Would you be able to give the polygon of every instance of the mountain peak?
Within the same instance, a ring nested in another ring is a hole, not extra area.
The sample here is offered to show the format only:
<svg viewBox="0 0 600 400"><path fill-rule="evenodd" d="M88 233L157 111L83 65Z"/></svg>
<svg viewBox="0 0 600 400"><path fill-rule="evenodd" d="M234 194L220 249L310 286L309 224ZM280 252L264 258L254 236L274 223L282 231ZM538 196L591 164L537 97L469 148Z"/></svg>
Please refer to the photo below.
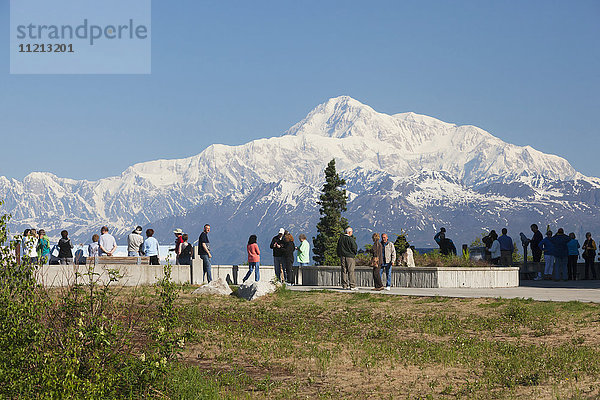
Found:
<svg viewBox="0 0 600 400"><path fill-rule="evenodd" d="M372 126L365 130L364 121L371 121L381 115L368 106L356 100L349 96L344 95L332 98L314 108L305 118L290 128L285 134L298 136L303 135L315 135L336 138L344 138L350 136L370 136L377 131Z"/></svg>
<svg viewBox="0 0 600 400"><path fill-rule="evenodd" d="M418 136L422 129L437 128L447 129L456 127L456 125L444 122L435 118L410 112L391 115L378 112L369 106L349 96L343 95L330 99L314 108L306 117L288 130L285 134L298 136L305 135L313 135L336 138L359 137L387 141L392 140L406 150L412 150L412 143L419 143L427 139Z"/></svg>
<svg viewBox="0 0 600 400"><path fill-rule="evenodd" d="M351 97L346 95L340 95L342 96L334 97L329 99L325 102L320 105L324 105L327 107L349 107L360 108L365 107L370 109L370 107Z"/></svg>

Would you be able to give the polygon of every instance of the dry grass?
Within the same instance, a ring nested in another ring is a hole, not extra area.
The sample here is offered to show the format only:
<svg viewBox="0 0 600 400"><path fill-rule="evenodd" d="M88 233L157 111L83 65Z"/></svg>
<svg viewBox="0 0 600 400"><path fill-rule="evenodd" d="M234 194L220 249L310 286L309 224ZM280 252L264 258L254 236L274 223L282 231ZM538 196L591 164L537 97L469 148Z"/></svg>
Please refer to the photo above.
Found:
<svg viewBox="0 0 600 400"><path fill-rule="evenodd" d="M600 397L600 309L599 305L576 303L544 303L525 300L418 298L364 294L348 294L324 292L291 292L286 290L254 302L246 302L233 297L192 296L189 289L182 294L181 328L187 331L189 339L178 374L187 375L192 384L179 382L173 392L174 397L191 399L184 393L194 393L193 382L212 388L205 398L330 398L485 399L491 398L588 399Z"/></svg>

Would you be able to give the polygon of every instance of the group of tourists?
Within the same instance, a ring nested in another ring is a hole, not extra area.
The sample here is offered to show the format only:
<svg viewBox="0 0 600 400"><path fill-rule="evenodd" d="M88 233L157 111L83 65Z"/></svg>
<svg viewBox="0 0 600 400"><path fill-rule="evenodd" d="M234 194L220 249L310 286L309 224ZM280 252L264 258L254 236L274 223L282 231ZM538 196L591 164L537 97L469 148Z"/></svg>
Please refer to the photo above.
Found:
<svg viewBox="0 0 600 400"><path fill-rule="evenodd" d="M392 278L392 267L396 262L398 257L394 243L388 240L388 236L385 232L380 235L377 232L372 235L373 244L369 250L370 258L369 265L373 268L374 291L391 290ZM338 239L336 251L337 255L340 259L341 267L341 285L343 290L357 290L355 268L356 263L355 261L358 251L358 247L353 236L353 229L349 226ZM414 265L412 249L408 247L405 254L400 255L406 259L408 265ZM385 271L386 277L386 286L383 285L383 275Z"/></svg>
<svg viewBox="0 0 600 400"><path fill-rule="evenodd" d="M151 265L160 265L159 256L160 256L158 240L154 236L154 230L150 228L146 230L146 239L143 238L142 233L143 230L141 226L137 226L127 237L127 255L130 257L148 256ZM101 242L99 248L100 252L96 255L94 244L98 238L96 234L92 238L93 243L90 246L88 252L90 257L106 255L107 256L113 256L116 249L116 240L113 244L113 251L107 253L102 250ZM103 239L101 235L100 240Z"/></svg>
<svg viewBox="0 0 600 400"><path fill-rule="evenodd" d="M74 260L73 250L74 246L70 238L67 230L61 230L61 237L55 245L51 245L51 242L44 229L26 229L20 239L21 246L22 262L39 265L49 265L54 258L57 263L62 265L73 264ZM158 264L158 242L153 236L154 232L151 228L146 231L147 238L144 240L141 235L142 228L138 226L128 237L128 255L133 256L146 255L150 257L151 263ZM100 230L100 235L96 234L92 235L92 243L88 245L87 249L88 257L113 256L118 247L115 238L109 232L108 227L104 226Z"/></svg>
<svg viewBox="0 0 600 400"><path fill-rule="evenodd" d="M290 285L295 285L295 275L293 270L294 260L296 259L300 267L307 266L309 262L310 246L305 234L298 235L299 246L295 245L294 238L291 233L283 228L280 228L278 234L273 237L269 246L272 250L274 266L275 278ZM259 281L260 276L259 271L260 251L256 242L257 238L256 235L251 235L247 246L249 270L243 280L244 282L250 277L253 270L255 271L255 281ZM294 252L296 252L296 258L294 259Z"/></svg>
<svg viewBox="0 0 600 400"><path fill-rule="evenodd" d="M537 224L533 224L529 227L534 235L529 239L524 233L519 233L524 249L531 249L533 263L541 263L543 254L544 272L534 279L552 279L558 281L577 280L577 263L580 256L580 249L582 249L581 257L585 260L584 279L590 279L590 273L593 280L597 278L595 265L596 245L590 232L586 233L586 238L582 246L573 232L566 234L563 228L559 228L554 234L548 227L544 238ZM515 250L513 239L508 234L507 228L503 228L501 237L493 230L482 239L486 249L484 258L495 265L510 266L513 262L513 254Z"/></svg>
<svg viewBox="0 0 600 400"><path fill-rule="evenodd" d="M44 229L25 229L21 238L22 248L21 254L24 261L36 264L48 264L50 260L51 249L50 240L46 234Z"/></svg>
<svg viewBox="0 0 600 400"><path fill-rule="evenodd" d="M520 236L524 248L531 247L533 263L541 263L543 253L544 273L535 279L577 280L577 263L580 256L585 260L584 279L597 279L595 260L597 248L590 232L587 233L582 246L573 232L568 235L560 227L555 234L548 228L545 239L537 225L531 224L533 236L529 238L521 232ZM275 278L292 286L295 282L294 261L301 267L309 264L310 245L304 233L298 236L299 243L297 247L291 233L282 227L269 245L272 250ZM73 246L67 230L61 231L61 238L53 247L44 229L26 229L21 239L23 261L34 264L49 264L52 258L56 258L59 264L73 264ZM373 269L374 290L391 290L391 270L397 259L396 249L386 233L373 233L373 244L370 249L370 265ZM341 285L343 289L357 290L354 270L358 247L352 233L352 228L348 227L338 240L336 249L341 265ZM515 245L506 228L502 228L500 237L494 230L482 238L485 249L484 259L495 265L512 266ZM152 229L145 229L146 239L142 235L142 227L138 226L127 236L127 255L131 257L148 256L151 265L159 265L159 244ZM98 234L92 235L92 242L88 247L88 257L113 256L117 248L116 240L109 232L108 227L103 226ZM180 265L190 265L194 254L193 245L189 241L189 236L180 229L175 229L175 247L169 250L175 252L175 264ZM198 256L203 260L203 270L208 282L212 281L211 255L209 235L212 226L206 223L198 239ZM260 281L260 251L257 241L257 237L254 233L249 237L247 245L247 257L249 269L242 281L248 280L253 272L255 281ZM434 237L442 255L456 255L456 246L446 235L446 229L442 227ZM402 259L413 259L412 249L408 248ZM384 272L386 276L386 285L382 284Z"/></svg>
<svg viewBox="0 0 600 400"><path fill-rule="evenodd" d="M507 228L502 228L500 237L495 230L491 230L490 233L482 238L482 242L484 243L485 249L484 259L495 265L510 266L512 263L513 254L515 249L513 239L508 234Z"/></svg>
<svg viewBox="0 0 600 400"><path fill-rule="evenodd" d="M305 234L298 235L300 243L297 247L292 236L285 228L280 228L278 234L271 239L270 247L273 251L275 278L292 286L296 280L293 272L294 252L297 253L296 260L300 266L306 266L309 262L310 246ZM260 250L257 235L251 234L248 240L246 250L249 269L242 282L246 282L254 274L254 281L260 281ZM180 229L176 229L174 233L176 237L175 247L170 250L176 252L176 264L183 265L190 265L194 247L188 243L188 236ZM206 224L198 240L198 254L203 262L203 270L208 282L212 281L210 241L208 235L211 229L210 225Z"/></svg>
<svg viewBox="0 0 600 400"><path fill-rule="evenodd" d="M175 247L168 250L175 252L175 261L176 265L191 265L194 254L193 248L193 244L189 243L189 235L178 228L173 231L175 238ZM212 227L208 224L205 224L201 233L198 239L198 256L203 260L203 273L206 277L208 282L212 282L212 269L211 264L212 254L210 250L210 246L209 233Z"/></svg>
<svg viewBox="0 0 600 400"><path fill-rule="evenodd" d="M559 228L555 234L548 228L545 239L539 230L537 224L532 224L531 229L534 235L528 242L522 239L524 247L529 244L531 248L533 262L539 263L543 254L545 266L543 275L535 279L577 280L577 263L580 256L579 249L582 249L581 257L585 260L584 279L586 280L590 279L590 271L592 279L597 279L595 264L596 250L596 244L590 232L586 233L583 245L580 244L573 232L566 236L563 228Z"/></svg>

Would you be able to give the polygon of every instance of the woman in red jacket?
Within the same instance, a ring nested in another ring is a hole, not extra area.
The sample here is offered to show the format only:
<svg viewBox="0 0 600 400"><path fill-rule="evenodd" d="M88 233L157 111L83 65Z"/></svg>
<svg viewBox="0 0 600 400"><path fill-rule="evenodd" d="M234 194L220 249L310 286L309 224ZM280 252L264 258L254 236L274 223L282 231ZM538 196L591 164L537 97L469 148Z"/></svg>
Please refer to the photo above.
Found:
<svg viewBox="0 0 600 400"><path fill-rule="evenodd" d="M249 268L248 272L243 279L243 283L249 278L253 270L255 271L255 281L258 282L260 278L259 268L260 256L260 252L259 248L257 244L257 235L251 235L248 241L247 248Z"/></svg>

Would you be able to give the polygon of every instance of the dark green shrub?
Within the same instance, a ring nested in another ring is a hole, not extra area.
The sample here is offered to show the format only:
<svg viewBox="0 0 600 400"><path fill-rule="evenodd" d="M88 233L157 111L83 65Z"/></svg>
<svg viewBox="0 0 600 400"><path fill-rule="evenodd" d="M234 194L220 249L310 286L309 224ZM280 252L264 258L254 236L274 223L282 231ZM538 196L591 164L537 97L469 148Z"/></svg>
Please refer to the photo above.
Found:
<svg viewBox="0 0 600 400"><path fill-rule="evenodd" d="M77 274L76 282L65 288L50 290L36 283L36 266L25 263L21 266L14 257L14 244L0 248L0 398L65 398L92 399L145 397L151 391L163 388L170 364L183 346L183 339L175 333L177 318L175 303L178 294L176 285L170 280L170 265L165 268L165 277L159 284L158 322L151 325L149 332L135 323L144 322L131 306L112 286L121 278L116 271L109 271L103 276L92 268L83 274ZM8 243L7 215L0 216L0 243Z"/></svg>

